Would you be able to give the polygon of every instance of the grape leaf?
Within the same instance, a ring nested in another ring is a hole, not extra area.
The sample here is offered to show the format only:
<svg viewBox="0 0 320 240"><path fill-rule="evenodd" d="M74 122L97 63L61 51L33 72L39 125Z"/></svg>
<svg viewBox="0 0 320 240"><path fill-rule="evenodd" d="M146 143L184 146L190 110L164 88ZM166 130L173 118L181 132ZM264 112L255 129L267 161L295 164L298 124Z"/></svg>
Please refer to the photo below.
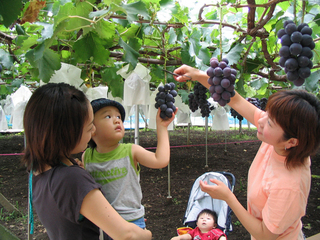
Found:
<svg viewBox="0 0 320 240"><path fill-rule="evenodd" d="M177 40L177 36L173 28L170 28L168 33L169 35L168 44L175 44Z"/></svg>
<svg viewBox="0 0 320 240"><path fill-rule="evenodd" d="M319 26L320 26L320 14L317 14L314 18L314 22Z"/></svg>
<svg viewBox="0 0 320 240"><path fill-rule="evenodd" d="M12 0L8 1L2 0L0 2L0 14L2 17L3 21L2 21L5 26L8 27L17 19L22 9L23 9L22 2L21 0Z"/></svg>
<svg viewBox="0 0 320 240"><path fill-rule="evenodd" d="M181 52L181 57L183 64L190 65L190 66L194 66L195 62L194 64L194 59L190 54L189 49L189 45L188 43L184 43L181 47L182 47Z"/></svg>
<svg viewBox="0 0 320 240"><path fill-rule="evenodd" d="M109 39L114 37L115 35L115 25L109 22L104 20L100 20L95 26L95 29L98 34L101 38Z"/></svg>
<svg viewBox="0 0 320 240"><path fill-rule="evenodd" d="M122 1L123 0L103 0L104 3L109 6L112 4L120 5Z"/></svg>
<svg viewBox="0 0 320 240"><path fill-rule="evenodd" d="M43 31L42 29L41 35L44 40L47 39L51 38L53 34L53 24L43 23L40 22L36 24L43 26Z"/></svg>
<svg viewBox="0 0 320 240"><path fill-rule="evenodd" d="M107 67L109 68L105 68L102 72L102 75L103 83L104 81L109 88L109 91L111 91L113 97L119 97L123 99L123 94L124 82L121 76L116 73L119 69L118 69L114 67Z"/></svg>
<svg viewBox="0 0 320 240"><path fill-rule="evenodd" d="M190 44L191 42L190 47L190 51L189 49L190 56L195 56L199 54L199 49L200 51L201 47L199 40L201 37L200 31L196 28L194 28L192 33L190 37L189 38Z"/></svg>
<svg viewBox="0 0 320 240"><path fill-rule="evenodd" d="M82 62L86 62L87 61L92 57L93 61L97 63L102 65L106 64L108 59L109 59L110 52L109 51L105 49L103 39L102 39L96 34L92 32L89 33L82 38L75 42L73 49L74 49L76 57Z"/></svg>
<svg viewBox="0 0 320 240"><path fill-rule="evenodd" d="M250 83L250 87L251 86L256 89L260 89L261 88L265 85L268 85L268 80L264 78L256 80L254 80Z"/></svg>
<svg viewBox="0 0 320 240"><path fill-rule="evenodd" d="M59 70L61 68L61 64L60 59L58 54L57 54L53 51L47 48L44 48L44 43L42 43L34 49L28 51L26 55L27 58L31 64L35 67L39 69L39 78L46 83L49 82L49 81L55 70Z"/></svg>
<svg viewBox="0 0 320 240"><path fill-rule="evenodd" d="M305 80L305 84L306 90L312 92L317 90L318 88L318 84L320 77L320 70L319 70L312 72L310 76Z"/></svg>
<svg viewBox="0 0 320 240"><path fill-rule="evenodd" d="M9 53L2 49L0 49L0 61L2 65L6 68L10 69L11 68L13 64L13 60L10 53Z"/></svg>
<svg viewBox="0 0 320 240"><path fill-rule="evenodd" d="M122 38L119 39L119 44L124 50L124 54L122 58L123 60L124 61L128 63L134 68L135 68L138 62L139 53L136 51L129 45L122 40Z"/></svg>
<svg viewBox="0 0 320 240"><path fill-rule="evenodd" d="M65 26L65 30L67 30L78 29L84 26L88 26L90 23L88 20L89 15L92 11L92 6L89 4L85 2L80 2L75 6L73 6L73 3L66 3L65 5L61 6L59 12L54 18L55 19L54 24L55 28L60 23L65 20L67 23Z"/></svg>
<svg viewBox="0 0 320 240"><path fill-rule="evenodd" d="M122 5L122 6L126 11L127 16L127 20L130 22L139 20L138 14L139 15L143 16L145 20L146 20L150 19L149 15L144 3L140 1L139 2L131 3L132 4Z"/></svg>
<svg viewBox="0 0 320 240"><path fill-rule="evenodd" d="M231 65L237 63L241 57L241 52L243 51L244 45L240 43L236 44L227 54L227 55L223 56L226 57L229 61L229 65Z"/></svg>

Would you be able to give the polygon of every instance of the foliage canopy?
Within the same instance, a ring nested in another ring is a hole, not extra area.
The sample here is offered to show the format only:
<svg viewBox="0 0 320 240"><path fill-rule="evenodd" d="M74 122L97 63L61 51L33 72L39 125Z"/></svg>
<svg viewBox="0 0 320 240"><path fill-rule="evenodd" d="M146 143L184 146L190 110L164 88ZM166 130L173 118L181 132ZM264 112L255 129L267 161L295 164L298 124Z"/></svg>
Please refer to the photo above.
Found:
<svg viewBox="0 0 320 240"><path fill-rule="evenodd" d="M203 70L208 68L211 57L228 57L230 65L238 70L236 90L245 97L267 97L274 91L284 88L294 88L293 84L287 81L284 70L279 65L279 49L281 45L277 36L278 30L282 28L285 20L293 20L297 25L303 22L307 23L313 30L312 36L316 44L313 54L313 72L302 87L317 94L319 90L320 67L319 60L320 4L319 0L306 1L262 0L233 0L217 2L209 1L205 4L186 3L170 0L126 0L53 0L49 1L37 0L12 0L0 2L0 62L4 68L0 82L0 93L2 98L16 90L21 84L30 85L40 81L48 82L54 71L59 70L62 62L75 65L82 69L82 79L88 87L103 84L107 85L114 96L122 97L123 79L116 72L125 65L129 64L129 70L133 70L139 62L151 70L151 88L157 87L159 83L174 81L171 75L167 75L162 69L172 70L184 63ZM178 88L183 100L187 102L187 94L192 84L179 83Z"/></svg>

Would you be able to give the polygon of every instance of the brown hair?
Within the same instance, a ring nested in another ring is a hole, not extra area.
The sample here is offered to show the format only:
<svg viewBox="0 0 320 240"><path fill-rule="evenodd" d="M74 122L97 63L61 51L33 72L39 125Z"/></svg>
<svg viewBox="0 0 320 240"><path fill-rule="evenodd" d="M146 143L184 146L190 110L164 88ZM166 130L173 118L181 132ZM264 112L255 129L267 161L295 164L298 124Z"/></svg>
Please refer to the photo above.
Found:
<svg viewBox="0 0 320 240"><path fill-rule="evenodd" d="M26 139L26 146L24 155L21 161L26 165L28 172L30 170L43 172L46 165L53 167L61 164L61 160L65 158L70 158L71 152L74 149L81 138L84 125L89 116L88 112L89 102L84 93L74 87L64 83L50 83L40 87L34 91L26 106L23 120Z"/></svg>
<svg viewBox="0 0 320 240"><path fill-rule="evenodd" d="M304 164L306 158L316 153L319 146L320 134L320 102L314 95L302 90L288 90L284 91L280 91L270 96L267 103L266 110L271 118L284 130L284 139L287 140L291 138L295 138L298 139L298 145L287 150L288 154L286 158L286 165L288 168L300 166Z"/></svg>

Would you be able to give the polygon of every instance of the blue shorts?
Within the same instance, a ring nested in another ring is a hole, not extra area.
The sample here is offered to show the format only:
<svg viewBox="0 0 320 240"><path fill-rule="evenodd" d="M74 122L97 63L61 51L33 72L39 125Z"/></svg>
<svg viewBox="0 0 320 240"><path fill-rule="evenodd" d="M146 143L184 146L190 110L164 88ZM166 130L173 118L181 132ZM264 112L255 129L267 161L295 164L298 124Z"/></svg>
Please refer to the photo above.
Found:
<svg viewBox="0 0 320 240"><path fill-rule="evenodd" d="M144 217L141 217L141 218L131 221L130 222L135 224L141 228L144 229L146 228L145 220Z"/></svg>

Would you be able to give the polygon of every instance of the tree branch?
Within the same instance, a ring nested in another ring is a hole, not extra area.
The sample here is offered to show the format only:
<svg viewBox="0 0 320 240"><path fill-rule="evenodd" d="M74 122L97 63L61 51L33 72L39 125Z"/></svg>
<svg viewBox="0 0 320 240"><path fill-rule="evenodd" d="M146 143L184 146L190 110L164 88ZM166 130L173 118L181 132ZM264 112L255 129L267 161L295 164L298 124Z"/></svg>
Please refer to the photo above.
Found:
<svg viewBox="0 0 320 240"><path fill-rule="evenodd" d="M255 24L255 13L256 7L252 7L252 5L255 5L255 0L247 0L247 1L250 6L248 11L247 22L248 29L247 31L249 32L254 28Z"/></svg>
<svg viewBox="0 0 320 240"><path fill-rule="evenodd" d="M265 73L260 71L256 73L253 73L262 77L275 81L279 81L286 82L287 80L286 75L277 75L273 72L275 71L270 71L269 73Z"/></svg>
<svg viewBox="0 0 320 240"><path fill-rule="evenodd" d="M266 59L268 63L272 68L273 70L278 71L281 69L275 64L268 51L267 46L267 42L265 37L262 37L261 40L262 48L262 52L263 52Z"/></svg>

